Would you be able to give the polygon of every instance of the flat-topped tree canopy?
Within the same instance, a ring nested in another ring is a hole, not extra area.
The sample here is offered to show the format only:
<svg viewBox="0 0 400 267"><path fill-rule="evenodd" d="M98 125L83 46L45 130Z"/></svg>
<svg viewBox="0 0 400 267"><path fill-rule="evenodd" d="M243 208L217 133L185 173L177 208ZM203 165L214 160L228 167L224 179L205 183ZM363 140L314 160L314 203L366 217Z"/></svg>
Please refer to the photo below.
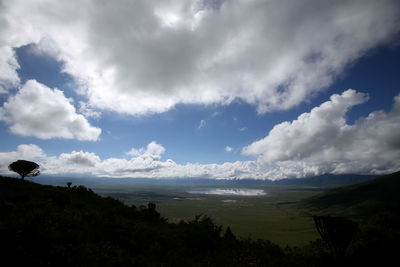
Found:
<svg viewBox="0 0 400 267"><path fill-rule="evenodd" d="M20 175L22 180L24 180L25 177L29 177L38 176L40 173L40 169L39 171L40 166L37 163L29 161L23 160L17 160L9 165L9 170L17 173Z"/></svg>

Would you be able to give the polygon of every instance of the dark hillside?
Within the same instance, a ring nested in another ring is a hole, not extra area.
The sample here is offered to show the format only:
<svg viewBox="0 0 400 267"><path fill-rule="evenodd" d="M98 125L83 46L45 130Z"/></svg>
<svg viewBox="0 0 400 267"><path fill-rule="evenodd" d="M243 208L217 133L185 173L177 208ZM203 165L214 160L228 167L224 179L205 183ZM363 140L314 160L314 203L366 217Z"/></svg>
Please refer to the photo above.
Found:
<svg viewBox="0 0 400 267"><path fill-rule="evenodd" d="M330 190L306 200L301 204L306 207L311 215L326 216L333 216L341 218L350 219L358 225L358 232L352 242L349 251L352 253L351 260L348 261L355 266L389 266L391 261L397 261L396 256L400 248L399 242L400 238L400 171L392 174L381 177L371 181Z"/></svg>
<svg viewBox="0 0 400 267"><path fill-rule="evenodd" d="M174 224L166 222L155 209L155 204L150 204L146 207L127 206L117 200L110 198L103 198L83 186L65 187L58 187L41 185L19 179L0 177L0 262L13 262L12 266L222 266L248 266L253 264L264 265L277 261L281 265L289 265L282 248L267 241L238 241L230 230L222 231L222 227L215 224L207 216L197 216L191 221Z"/></svg>
<svg viewBox="0 0 400 267"><path fill-rule="evenodd" d="M304 201L304 204L316 210L324 211L325 209L328 212L335 208L342 211L345 209L362 216L369 216L374 214L377 212L390 212L400 210L400 172L396 172L367 182L329 190L321 194Z"/></svg>
<svg viewBox="0 0 400 267"><path fill-rule="evenodd" d="M60 187L36 184L32 182L11 178L0 177L0 266L7 266L364 266L386 266L384 263L395 259L398 251L399 229L394 218L398 218L397 213L387 208L385 213L392 216L377 216L368 231L362 229L362 234L354 235L346 254L338 259L323 240L317 240L302 248L290 247L282 248L266 240L238 240L230 230L217 225L208 216L197 216L191 221L175 223L169 223L159 215L154 204L138 207L125 205L120 201L110 198L103 198L84 186ZM310 200L307 205L319 203L319 208L329 210L331 205L340 206L342 200L345 206L356 203L362 198L369 195L374 204L389 201L398 202L398 197L392 195L398 188L398 173L367 183L335 190L320 197L324 201ZM394 203L386 207L396 207Z"/></svg>
<svg viewBox="0 0 400 267"><path fill-rule="evenodd" d="M0 178L0 229L2 258L11 259L21 264L64 266L85 265L106 265L128 263L137 264L150 253L158 249L154 245L164 239L156 233L165 225L154 210L144 208L139 210L134 207L128 207L116 200L109 198L102 198L91 191L82 186L69 188L46 186L10 178ZM131 257L130 253L126 250L127 246L136 253L135 257Z"/></svg>

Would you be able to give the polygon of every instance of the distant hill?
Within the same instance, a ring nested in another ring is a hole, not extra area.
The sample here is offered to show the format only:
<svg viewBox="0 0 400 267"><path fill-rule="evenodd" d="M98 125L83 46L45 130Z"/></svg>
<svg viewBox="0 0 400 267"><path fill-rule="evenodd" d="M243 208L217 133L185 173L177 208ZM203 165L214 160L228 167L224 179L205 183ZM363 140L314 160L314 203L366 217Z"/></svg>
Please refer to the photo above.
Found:
<svg viewBox="0 0 400 267"><path fill-rule="evenodd" d="M83 178L79 177L68 177L50 176L42 175L38 177L29 178L37 183L64 186L70 181L74 184L79 184L91 187L104 186L110 187L144 185L155 185L184 186L258 186L269 185L306 186L324 188L330 188L354 184L372 180L379 176L373 175L360 175L354 174L338 175L326 174L324 175L302 178L290 178L273 181L269 180L243 179L230 179L232 180L220 179L190 178L170 178L160 179L138 178L110 178L88 177Z"/></svg>
<svg viewBox="0 0 400 267"><path fill-rule="evenodd" d="M332 189L303 201L303 204L309 207L315 212L329 214L333 214L353 216L359 216L363 217L377 214L378 213L397 213L400 209L400 171L392 174L384 176L365 182L348 186Z"/></svg>
<svg viewBox="0 0 400 267"><path fill-rule="evenodd" d="M284 185L295 185L310 186L330 188L360 183L372 180L378 177L377 175L367 175L347 174L341 175L325 174L324 175L302 178L294 178L278 180L273 182L273 184Z"/></svg>

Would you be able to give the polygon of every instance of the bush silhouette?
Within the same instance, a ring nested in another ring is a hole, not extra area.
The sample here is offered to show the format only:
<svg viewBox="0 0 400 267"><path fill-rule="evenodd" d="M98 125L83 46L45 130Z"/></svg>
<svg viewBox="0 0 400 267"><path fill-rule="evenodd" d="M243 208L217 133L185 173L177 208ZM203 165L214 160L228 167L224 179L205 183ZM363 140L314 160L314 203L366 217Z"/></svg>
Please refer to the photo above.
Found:
<svg viewBox="0 0 400 267"><path fill-rule="evenodd" d="M37 163L29 161L23 160L18 160L8 165L9 170L18 173L23 181L25 177L30 177L37 176L41 173L39 169L40 167Z"/></svg>

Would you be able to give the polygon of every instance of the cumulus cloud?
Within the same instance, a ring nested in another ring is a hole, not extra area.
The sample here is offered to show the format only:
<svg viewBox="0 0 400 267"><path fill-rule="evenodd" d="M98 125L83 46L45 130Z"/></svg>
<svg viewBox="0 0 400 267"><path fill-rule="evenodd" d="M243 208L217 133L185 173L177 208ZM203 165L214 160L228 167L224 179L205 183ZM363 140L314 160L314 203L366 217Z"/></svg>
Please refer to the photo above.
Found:
<svg viewBox="0 0 400 267"><path fill-rule="evenodd" d="M101 164L101 158L94 153L90 152L77 151L73 151L70 153L62 153L57 157L46 157L41 163L42 169L42 173L49 174L95 174L99 173L99 169L98 169Z"/></svg>
<svg viewBox="0 0 400 267"><path fill-rule="evenodd" d="M200 129L204 127L205 127L206 123L206 120L201 120L199 124L198 129Z"/></svg>
<svg viewBox="0 0 400 267"><path fill-rule="evenodd" d="M70 154L62 153L59 157L60 160L64 161L66 165L79 165L89 167L93 167L97 165L100 161L99 157L93 153L85 152L81 151L77 152L78 151L72 151Z"/></svg>
<svg viewBox="0 0 400 267"><path fill-rule="evenodd" d="M9 89L10 88L18 86L20 81L19 77L16 70L20 67L15 56L15 54L11 47L4 46L0 47L0 54L2 55L0 61L0 94L3 93L7 93Z"/></svg>
<svg viewBox="0 0 400 267"><path fill-rule="evenodd" d="M102 159L94 153L90 152L76 151L69 153L63 153L58 156L48 156L36 145L19 145L17 151L5 152L0 152L0 173L5 174L11 174L6 167L12 162L18 159L23 159L32 160L40 164L42 173L51 175L88 174L104 177L129 177L152 178L190 178L197 177L215 179L249 178L258 179L274 179L278 176L272 176L270 171L266 177L270 165L263 163L259 163L255 161L238 162L229 162L221 164L198 164L188 163L184 165L178 164L170 159L161 162L159 155L163 153L160 145L155 142L149 144L145 150L129 159L121 158L112 158Z"/></svg>
<svg viewBox="0 0 400 267"><path fill-rule="evenodd" d="M378 173L394 171L400 169L400 145L397 134L400 130L400 96L395 97L394 104L391 112L377 111L370 113L366 118L361 118L352 125L348 124L345 116L348 110L355 105L361 104L368 100L368 96L350 89L339 95L332 95L330 100L313 109L308 113L303 113L295 120L291 122L284 122L277 125L270 131L266 137L253 143L242 150L242 154L257 156L264 162L274 162L283 168L290 170L299 177L309 174L332 173Z"/></svg>
<svg viewBox="0 0 400 267"><path fill-rule="evenodd" d="M383 174L400 170L400 142L398 136L400 129L400 95L395 97L393 106L390 112L374 111L367 116L359 119L353 124L349 124L346 120L346 114L353 106L368 102L368 95L349 89L342 93L332 95L329 100L307 113L301 114L297 119L290 122L283 122L275 126L266 137L251 144L243 149L242 153L256 157L256 160L229 162L221 164L199 164L195 163L177 164L171 159L161 160L161 155L165 153L165 148L154 140L145 147L139 148L132 148L127 154L132 158L111 158L101 159L96 153L81 151L74 151L56 156L48 156L38 145L19 145L16 151L6 152L0 152L0 173L8 173L7 166L12 162L18 159L32 160L39 163L44 173L54 174L86 173L98 176L109 177L183 178L197 177L215 179L232 179L236 178L265 179L275 180L290 177L302 177L327 173L348 173ZM230 150L228 145L225 150Z"/></svg>
<svg viewBox="0 0 400 267"><path fill-rule="evenodd" d="M173 160L169 159L165 161L161 161L161 155L165 152L165 148L161 145L154 141L152 141L147 145L146 149L144 148L137 149L133 148L125 154L132 156L132 159L116 158L109 158L101 161L97 156L92 153L85 153L86 159L82 162L90 162L96 168L91 170L92 174L101 176L122 177L157 177L161 169L177 165ZM79 156L80 162L81 160Z"/></svg>
<svg viewBox="0 0 400 267"><path fill-rule="evenodd" d="M127 154L132 158L111 158L101 159L96 153L81 151L74 151L56 156L48 156L38 145L19 145L16 151L6 152L0 152L0 173L8 173L7 166L12 162L18 159L32 160L39 163L44 173L53 174L85 173L98 176L109 177L183 178L197 177L215 179L232 179L236 178L265 179L275 180L290 177L302 177L327 173L348 173L383 174L400 170L400 144L398 136L400 129L400 95L395 97L393 106L390 112L375 111L351 124L346 121L346 114L354 106L368 101L368 95L350 89L340 94L332 95L329 100L307 113L301 114L296 120L289 122L283 122L275 126L266 137L251 144L243 149L242 153L256 157L256 160L229 162L221 164L199 164L195 163L177 164L171 159L161 160L161 155L165 153L165 148L154 140L145 147L139 148L132 148Z"/></svg>
<svg viewBox="0 0 400 267"><path fill-rule="evenodd" d="M86 103L82 101L80 101L79 104L79 112L87 118L91 118L98 119L101 117L101 112L97 111L91 107Z"/></svg>
<svg viewBox="0 0 400 267"><path fill-rule="evenodd" d="M231 152L233 150L232 147L228 146L226 146L225 149L226 152Z"/></svg>
<svg viewBox="0 0 400 267"><path fill-rule="evenodd" d="M198 178L221 179L241 179L245 178L252 179L276 179L282 177L273 176L271 171L272 165L257 161L238 161L234 162L226 162L222 164L208 164L188 163L184 165L177 164L169 168L162 169L162 173L158 173L158 177L183 178Z"/></svg>
<svg viewBox="0 0 400 267"><path fill-rule="evenodd" d="M90 0L53 1L15 0L3 1L0 13L1 35L0 45L8 54L0 59L1 77L1 84L14 84L19 81L15 71L18 66L11 48L33 43L65 63L64 71L72 75L81 87L77 90L88 98L90 106L122 113L137 115L166 111L179 103L192 104L227 104L238 98L255 106L260 113L276 109L289 109L330 84L335 76L343 71L346 66L361 56L368 50L390 40L399 30L400 4L395 0L382 0L329 1L309 0L292 2L284 1L253 1L170 0L148 1L144 0L101 2Z"/></svg>
<svg viewBox="0 0 400 267"><path fill-rule="evenodd" d="M56 89L52 89L34 80L29 80L21 87L15 96L10 96L8 100L0 109L0 119L9 124L10 130L13 133L24 136L34 136L41 139L60 138L94 141L98 140L101 133L101 129L92 126L83 115L77 114L75 108L72 104L72 100L65 97L62 91Z"/></svg>
<svg viewBox="0 0 400 267"><path fill-rule="evenodd" d="M131 159L111 158L105 160L101 163L100 168L107 174L132 177L133 176L145 177L152 176L154 172L157 173L159 169L174 166L175 164L174 160L168 159L165 161L161 161L161 155L165 152L165 148L160 144L155 141L153 141L148 144L146 148L141 148L139 149L133 148L128 152L126 154L133 157Z"/></svg>
<svg viewBox="0 0 400 267"><path fill-rule="evenodd" d="M98 176L119 177L160 177L160 169L173 167L177 164L171 159L160 161L160 155L164 153L165 148L153 141L147 145L146 150L130 159L118 158L109 158L102 160L99 156L92 152L78 151L73 151L69 153L62 153L57 156L47 156L42 149L36 145L32 144L28 145L19 145L16 151L6 152L0 152L0 173L7 174L11 174L8 170L8 165L14 161L20 159L32 160L40 164L41 168L43 174L89 174Z"/></svg>
<svg viewBox="0 0 400 267"><path fill-rule="evenodd" d="M350 89L346 91L341 95L336 94L331 96L330 100L312 109L310 113L303 113L298 118L292 122L284 122L274 126L267 137L253 143L243 149L243 153L247 155L255 155L262 154L266 161L280 161L305 158L318 151L327 144L332 143L338 143L337 138L343 138L340 132L345 130L347 125L344 116L350 107L367 101L367 96Z"/></svg>
<svg viewBox="0 0 400 267"><path fill-rule="evenodd" d="M400 95L396 97L391 112L376 111L350 125L345 120L346 112L353 106L367 101L367 95L352 90L348 90L340 95L333 95L330 100L315 108L311 112L302 114L297 120L276 125L264 139L258 141L243 149L243 153L258 157L254 160L230 162L226 162L222 164L199 164L195 163L177 164L171 159L161 161L161 155L166 152L163 146L154 141L148 144L146 148L132 149L127 153L132 158L110 158L102 159L93 152L75 151L51 157L46 155L41 148L36 145L19 145L16 151L0 152L0 172L8 174L7 166L13 161L21 158L35 161L41 165L42 172L46 174L60 174L83 173L104 177L177 178L244 179L268 179L273 180L291 177L302 177L327 173L349 173L382 174L397 171L400 167L400 144L397 133L400 129Z"/></svg>
<svg viewBox="0 0 400 267"><path fill-rule="evenodd" d="M165 148L160 144L159 145L156 141L152 141L147 145L146 149L142 147L142 148L139 149L133 148L129 151L125 153L133 157L145 155L147 156L160 157L165 152Z"/></svg>
<svg viewBox="0 0 400 267"><path fill-rule="evenodd" d="M164 168L174 166L175 162L173 160L169 159L165 161L160 161L158 157L150 155L143 154L143 155L133 158L129 160L117 158L113 158L107 159L102 162L101 167L105 174L110 176L135 177L157 177L160 170Z"/></svg>

